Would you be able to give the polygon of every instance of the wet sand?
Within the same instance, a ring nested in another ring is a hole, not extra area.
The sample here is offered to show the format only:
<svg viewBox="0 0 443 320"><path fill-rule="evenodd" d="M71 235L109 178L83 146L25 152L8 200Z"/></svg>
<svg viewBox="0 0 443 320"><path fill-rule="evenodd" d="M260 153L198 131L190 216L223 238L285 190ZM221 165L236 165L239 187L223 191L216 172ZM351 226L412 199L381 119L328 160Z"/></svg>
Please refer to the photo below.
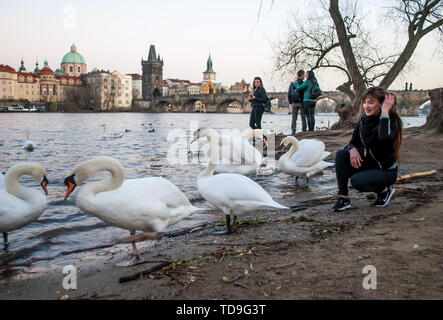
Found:
<svg viewBox="0 0 443 320"><path fill-rule="evenodd" d="M330 211L336 198L327 196L305 202L294 199L283 199L283 204L294 206L293 210L270 212L261 212L241 220L236 233L228 236L212 236L214 223L189 233L167 237L155 243L138 244L143 258L151 262L128 268L118 268L114 264L130 255L130 246L121 245L89 252L76 259L64 261L50 270L34 270L0 279L0 299L58 299L62 297L72 299L443 299L443 245L441 239L443 224L443 195L441 177L443 170L443 137L428 135L417 129L408 129L405 134L405 142L400 175L436 169L437 176L404 181L398 184L397 191L389 206L382 208L368 207L373 200L351 189L352 209L337 213ZM330 160L334 158L335 153L349 141L351 131L318 131L320 132L297 134L298 139L315 137L325 142L327 150L332 152ZM72 264L77 268L77 290L63 290L63 265ZM363 288L363 267L373 265L377 271L377 289L368 290ZM174 264L135 280L119 283L119 279L156 266L165 261L177 261Z"/></svg>

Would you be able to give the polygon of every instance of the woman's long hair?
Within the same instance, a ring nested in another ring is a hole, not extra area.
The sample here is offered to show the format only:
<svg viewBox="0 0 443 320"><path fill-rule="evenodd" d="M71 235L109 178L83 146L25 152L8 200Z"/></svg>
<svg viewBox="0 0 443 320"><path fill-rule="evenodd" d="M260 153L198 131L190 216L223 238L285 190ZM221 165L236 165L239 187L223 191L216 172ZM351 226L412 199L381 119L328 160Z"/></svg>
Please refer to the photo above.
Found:
<svg viewBox="0 0 443 320"><path fill-rule="evenodd" d="M395 101L394 99L394 104L389 113L390 118L396 121L399 129L395 138L394 139L394 150L395 156L397 161L400 161L402 144L403 134L403 124L401 119L397 112L396 108L397 100L394 94ZM385 98L385 97L388 92L384 89L380 87L369 87L363 95L359 113L359 118L364 112L363 107L363 103L368 96L370 96L380 102L380 115L381 113L381 107Z"/></svg>
<svg viewBox="0 0 443 320"><path fill-rule="evenodd" d="M312 84L316 85L314 84L318 84L318 82L315 76L314 71L311 70L307 72L308 76L309 76L307 80L309 80Z"/></svg>
<svg viewBox="0 0 443 320"><path fill-rule="evenodd" d="M254 85L255 80L259 80L261 85L259 86L263 87L263 83L261 78L259 77L255 77L253 81L253 90L254 90L258 87L255 87L255 83Z"/></svg>

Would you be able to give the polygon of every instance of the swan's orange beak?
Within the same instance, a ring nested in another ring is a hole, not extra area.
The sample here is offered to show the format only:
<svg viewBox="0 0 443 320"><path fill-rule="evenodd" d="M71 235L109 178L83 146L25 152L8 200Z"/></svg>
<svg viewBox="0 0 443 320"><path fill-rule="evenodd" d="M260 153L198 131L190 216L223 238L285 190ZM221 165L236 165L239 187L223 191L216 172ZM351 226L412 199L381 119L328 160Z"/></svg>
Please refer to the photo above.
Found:
<svg viewBox="0 0 443 320"><path fill-rule="evenodd" d="M41 186L45 192L46 195L48 195L47 187L48 181L48 180L44 174L43 179L41 183Z"/></svg>
<svg viewBox="0 0 443 320"><path fill-rule="evenodd" d="M264 149L266 149L268 145L268 140L266 136L263 136Z"/></svg>
<svg viewBox="0 0 443 320"><path fill-rule="evenodd" d="M67 187L66 193L64 199L65 200L66 200L75 188L77 186L74 179L74 174L70 176L69 176L64 179L64 183Z"/></svg>

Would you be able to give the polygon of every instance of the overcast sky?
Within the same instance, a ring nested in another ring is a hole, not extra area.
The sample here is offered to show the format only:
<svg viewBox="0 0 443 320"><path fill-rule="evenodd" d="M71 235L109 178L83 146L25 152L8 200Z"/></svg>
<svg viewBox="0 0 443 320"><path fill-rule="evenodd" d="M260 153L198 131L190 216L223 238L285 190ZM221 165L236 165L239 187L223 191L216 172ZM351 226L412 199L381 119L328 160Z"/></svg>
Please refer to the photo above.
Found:
<svg viewBox="0 0 443 320"><path fill-rule="evenodd" d="M90 0L62 1L48 0L42 1L20 0L10 1L0 0L0 36L2 43L0 54L0 64L7 64L17 69L23 56L27 70L33 69L37 57L41 67L45 58L53 70L60 67L62 56L68 52L72 43L76 44L78 52L85 58L89 72L94 68L127 73L141 73L140 59L147 59L149 44L155 44L157 52L164 60L163 78L178 78L198 82L202 81L202 73L206 68L206 61L210 52L213 60L213 68L217 74L217 81L228 86L244 78L248 83L257 75L262 77L267 91L288 89L287 79L282 79L272 70L274 65L272 44L284 37L291 13L304 14L306 3L311 8L316 1L275 0L271 8L272 0L263 0L259 19L260 0L165 0L161 1L141 0ZM403 89L406 81L413 82L415 89L427 89L443 86L443 63L442 55L435 54L435 37L428 35L420 44L414 55L415 68L391 86L392 89ZM358 2L367 13L368 21L374 23L378 16L377 6L390 4L393 0L383 0L369 1L363 0ZM318 75L322 89L327 90L335 89L340 83L341 75L326 70ZM398 39L392 30L386 30L383 35Z"/></svg>

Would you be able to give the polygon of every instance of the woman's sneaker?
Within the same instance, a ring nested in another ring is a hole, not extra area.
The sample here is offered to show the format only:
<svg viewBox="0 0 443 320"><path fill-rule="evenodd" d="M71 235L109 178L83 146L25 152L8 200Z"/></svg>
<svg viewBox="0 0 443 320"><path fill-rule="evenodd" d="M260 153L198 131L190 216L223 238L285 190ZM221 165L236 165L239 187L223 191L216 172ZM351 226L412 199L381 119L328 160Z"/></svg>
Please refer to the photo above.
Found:
<svg viewBox="0 0 443 320"><path fill-rule="evenodd" d="M395 192L395 189L391 186L389 186L386 191L379 193L376 200L372 205L378 207L384 207L388 204Z"/></svg>
<svg viewBox="0 0 443 320"><path fill-rule="evenodd" d="M351 208L351 204L349 198L344 197L340 196L335 204L333 208L333 211L343 211L343 210Z"/></svg>

